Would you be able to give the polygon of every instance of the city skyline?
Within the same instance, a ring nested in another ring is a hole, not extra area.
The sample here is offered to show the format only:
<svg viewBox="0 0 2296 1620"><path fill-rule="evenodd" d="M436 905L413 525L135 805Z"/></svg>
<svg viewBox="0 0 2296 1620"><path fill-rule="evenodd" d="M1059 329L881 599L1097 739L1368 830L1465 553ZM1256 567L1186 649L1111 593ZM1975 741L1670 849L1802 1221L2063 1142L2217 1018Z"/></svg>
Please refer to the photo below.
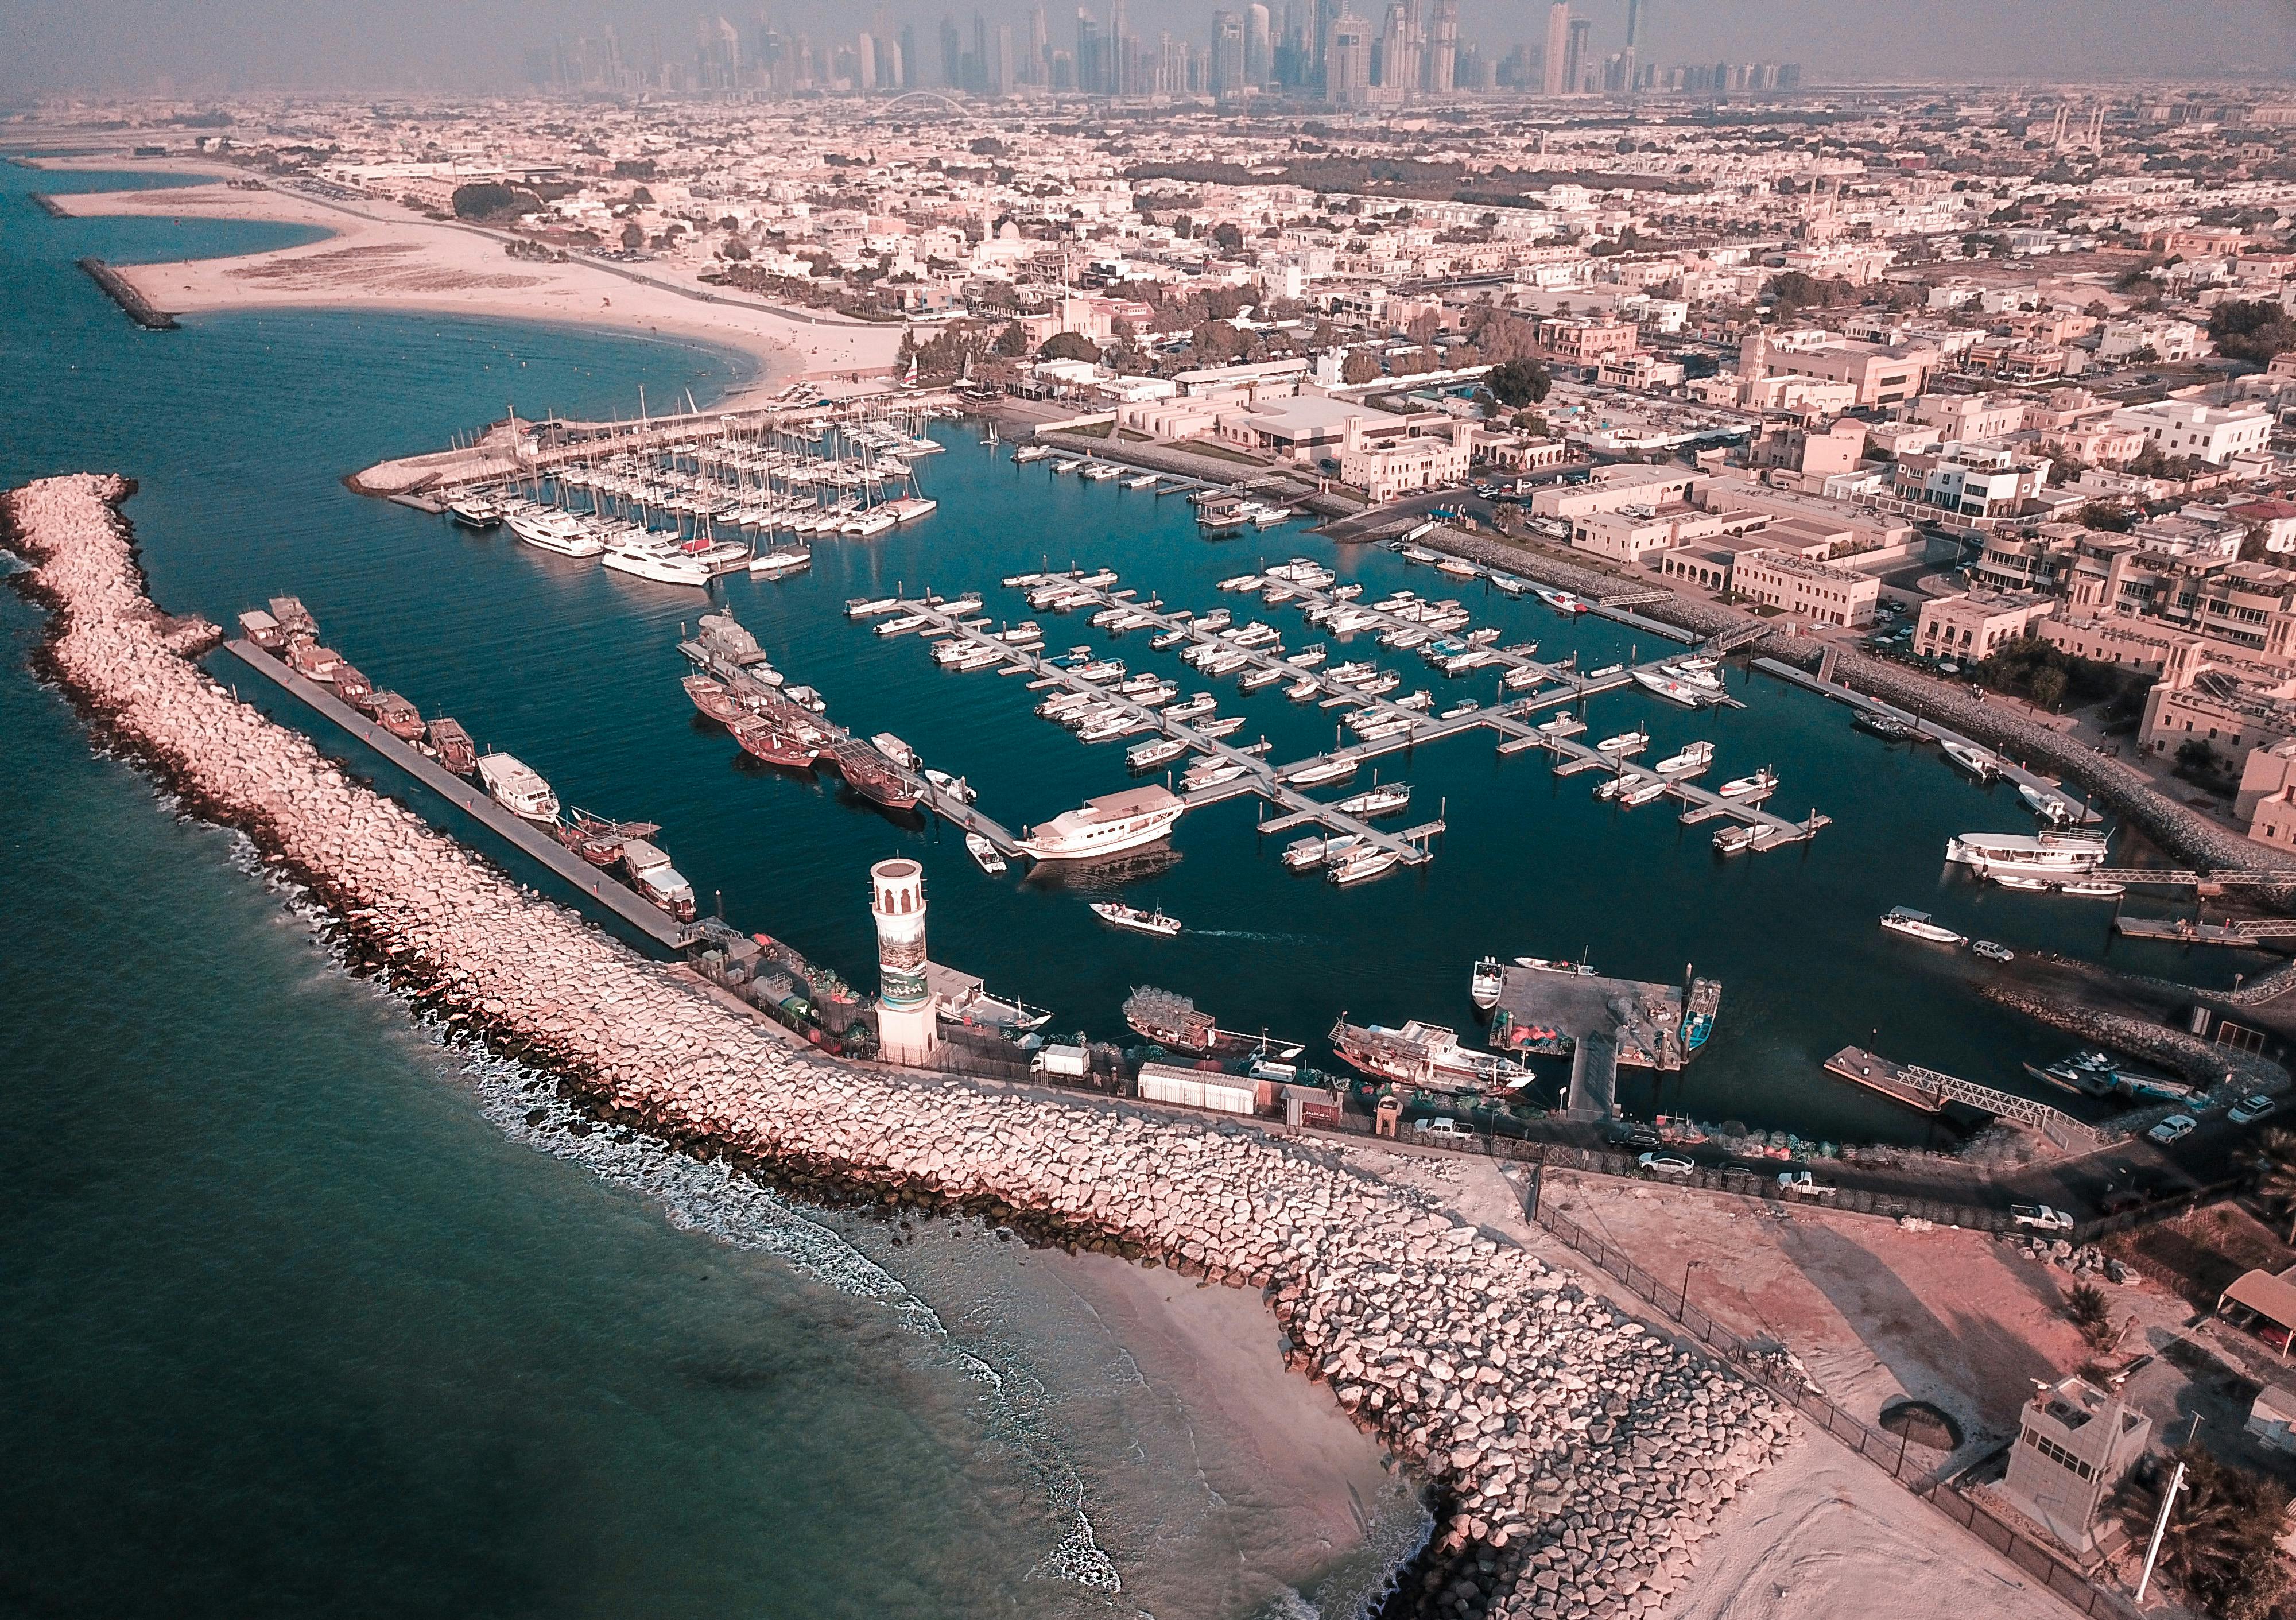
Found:
<svg viewBox="0 0 2296 1620"><path fill-rule="evenodd" d="M1015 84L1029 58L1029 5L1015 4L959 10L929 4L879 6L873 12L799 5L685 10L502 0L450 8L424 0L382 16L283 11L264 0L162 0L158 9L100 0L66 13L22 14L0 31L11 47L0 63L0 94L18 98L82 90L132 89L189 95L239 88L511 90L531 79L530 51L613 31L627 51L663 62L690 54L697 29L722 21L740 33L766 20L782 32L852 47L863 33L882 41L881 21L926 43L924 73L905 60L908 84L942 87L940 25L949 21L986 63L1003 52ZM2131 0L2103 30L2085 0L2039 0L2006 16L1969 0L1924 8L1920 16L1849 16L1809 0L1729 0L1698 7L1660 0L1578 0L1562 35L1566 56L1575 40L1595 68L1630 53L1639 71L1671 64L1791 59L1814 81L1967 79L1966 62L1981 60L1992 78L2136 78L2130 58L2141 55L2143 73L2264 75L2296 70L2296 8L2287 0L2222 0L2195 29L2191 10L2163 0ZM1252 7L1117 0L1126 25L1114 29L1109 6L1086 8L1102 39L1128 33L1152 50L1167 34L1207 58L1197 93L1210 93L1218 12L1237 19L1235 71L1251 83L1275 79L1283 7L1268 5L1268 43L1258 57L1249 30ZM1459 0L1454 25L1454 62L1472 47L1487 63L1544 51L1547 9ZM1074 16L1065 7L1044 7L1050 45L1081 55ZM1388 30L1390 6L1382 0L1357 0L1354 9L1376 43ZM1436 0L1413 0L1411 13L1434 13ZM1414 67L1423 84L1432 48Z"/></svg>

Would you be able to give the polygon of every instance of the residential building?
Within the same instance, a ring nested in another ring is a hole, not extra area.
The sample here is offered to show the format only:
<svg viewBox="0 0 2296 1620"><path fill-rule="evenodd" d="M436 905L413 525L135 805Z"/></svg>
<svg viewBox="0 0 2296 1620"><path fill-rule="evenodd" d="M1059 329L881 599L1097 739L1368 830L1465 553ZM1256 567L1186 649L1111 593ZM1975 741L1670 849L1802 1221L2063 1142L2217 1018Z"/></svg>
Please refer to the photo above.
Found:
<svg viewBox="0 0 2296 1620"><path fill-rule="evenodd" d="M2175 649L2163 673L2149 693L2139 733L2140 746L2155 756L2172 757L2190 743L2201 743L2225 761L2230 771L2243 773L2251 752L2296 738L2296 682L2284 669L2259 664L2195 640Z"/></svg>
<svg viewBox="0 0 2296 1620"><path fill-rule="evenodd" d="M1848 385L1856 408L1882 408L1903 404L1921 394L1930 375L1941 363L1938 350L1925 344L1885 345L1849 341L1824 333L1820 342L1772 345L1767 327L1759 327L1742 343L1739 373L1743 386L1785 374Z"/></svg>
<svg viewBox="0 0 2296 1620"><path fill-rule="evenodd" d="M1628 464L1598 468L1586 485L1553 485L1535 491L1530 505L1533 515L1572 520L1595 513L1618 512L1633 506L1656 506L1670 501L1685 501L1708 481L1707 473L1675 466L1654 466Z"/></svg>
<svg viewBox="0 0 2296 1620"><path fill-rule="evenodd" d="M2152 1420L2129 1408L2118 1397L2075 1376L2038 1390L2024 1408L2002 1489L2012 1503L2076 1554L2091 1551L2094 1524L2099 1510L2144 1451Z"/></svg>
<svg viewBox="0 0 2296 1620"><path fill-rule="evenodd" d="M2235 456L2262 449L2270 437L2272 413L2259 406L2214 407L2171 399L2121 407L2113 415L2113 424L2142 432L2146 444L2169 457L2190 456L2222 465Z"/></svg>
<svg viewBox="0 0 2296 1620"><path fill-rule="evenodd" d="M1350 420L1339 458L1341 480L1361 489L1374 505L1407 494L1461 482L1466 478L1471 462L1472 425L1463 419L1453 423L1447 436L1432 434L1400 437L1376 443L1366 440L1357 422Z"/></svg>
<svg viewBox="0 0 2296 1620"><path fill-rule="evenodd" d="M2054 606L2050 599L2030 592L2006 592L1976 589L1927 600L1921 608L1914 646L1922 656L1970 662L1981 662L2004 643L2025 637Z"/></svg>
<svg viewBox="0 0 2296 1620"><path fill-rule="evenodd" d="M2043 490L2052 465L2046 457L2028 456L1998 447L1948 441L1935 452L1907 453L1898 465L1896 493L1899 498L1967 519L1987 519L2013 514Z"/></svg>

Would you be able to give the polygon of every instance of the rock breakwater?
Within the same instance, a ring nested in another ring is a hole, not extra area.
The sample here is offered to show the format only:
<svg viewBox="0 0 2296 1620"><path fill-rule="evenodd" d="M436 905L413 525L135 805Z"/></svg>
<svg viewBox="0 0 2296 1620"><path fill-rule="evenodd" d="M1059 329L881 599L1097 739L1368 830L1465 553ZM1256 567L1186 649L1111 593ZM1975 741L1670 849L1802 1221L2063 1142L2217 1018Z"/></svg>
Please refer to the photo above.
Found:
<svg viewBox="0 0 2296 1620"><path fill-rule="evenodd" d="M693 1147L827 1186L1015 1213L1037 1226L1154 1258L1214 1282L1261 1288L1288 1340L1288 1357L1435 1487L1444 1509L1433 1550L1397 1602L1411 1613L1559 1616L1643 1615L1663 1608L1721 1506L1791 1441L1791 1414L1769 1395L1615 1310L1569 1273L1327 1158L1246 1130L1104 1106L988 1093L959 1081L919 1083L837 1065L802 1052L506 877L400 806L351 780L306 739L239 702L189 661L215 645L215 626L167 616L149 602L119 505L133 489L124 479L80 475L34 482L6 496L0 515L32 568L15 578L53 613L45 670L119 741L169 779L193 808L234 823L306 881L399 983L485 1029L504 1049L562 1074L594 1105Z"/></svg>

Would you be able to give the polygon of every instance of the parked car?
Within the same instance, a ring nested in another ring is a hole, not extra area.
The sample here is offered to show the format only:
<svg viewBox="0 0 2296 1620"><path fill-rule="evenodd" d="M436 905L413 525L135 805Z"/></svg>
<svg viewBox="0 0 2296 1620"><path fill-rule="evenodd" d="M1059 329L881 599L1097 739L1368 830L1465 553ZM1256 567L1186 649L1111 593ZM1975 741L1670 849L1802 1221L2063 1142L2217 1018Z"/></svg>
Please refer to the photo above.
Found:
<svg viewBox="0 0 2296 1620"><path fill-rule="evenodd" d="M1414 1123L1413 1130L1419 1134L1448 1138L1464 1137L1470 1133L1461 1130L1452 1119L1446 1117L1422 1119Z"/></svg>
<svg viewBox="0 0 2296 1620"><path fill-rule="evenodd" d="M2255 1094L2243 1098L2229 1110L2229 1118L2235 1122L2247 1123L2264 1117L2275 1111L2276 1104L2275 1099L2263 1094Z"/></svg>
<svg viewBox="0 0 2296 1620"><path fill-rule="evenodd" d="M1747 1183L1759 1181L1762 1173L1751 1165L1734 1161L1726 1163L1720 1167L1719 1174L1726 1186L1743 1187Z"/></svg>
<svg viewBox="0 0 2296 1620"><path fill-rule="evenodd" d="M2011 1206L2012 1220L2015 1224L2045 1231L2070 1230L2075 1223L2070 1214L2046 1205L2037 1204L2017 1204Z"/></svg>
<svg viewBox="0 0 2296 1620"><path fill-rule="evenodd" d="M1697 1172L1697 1165L1692 1161L1680 1155L1645 1151L1639 1158L1638 1164L1643 1173L1685 1178Z"/></svg>
<svg viewBox="0 0 2296 1620"><path fill-rule="evenodd" d="M1836 1187L1816 1181L1808 1170L1791 1170L1779 1172L1776 1179L1782 1192L1805 1197L1831 1197L1840 1190Z"/></svg>
<svg viewBox="0 0 2296 1620"><path fill-rule="evenodd" d="M2165 1145L2175 1143L2192 1132L2196 1128L2197 1121L2188 1114L2175 1114L2165 1118L2148 1131L2147 1136L2154 1142Z"/></svg>

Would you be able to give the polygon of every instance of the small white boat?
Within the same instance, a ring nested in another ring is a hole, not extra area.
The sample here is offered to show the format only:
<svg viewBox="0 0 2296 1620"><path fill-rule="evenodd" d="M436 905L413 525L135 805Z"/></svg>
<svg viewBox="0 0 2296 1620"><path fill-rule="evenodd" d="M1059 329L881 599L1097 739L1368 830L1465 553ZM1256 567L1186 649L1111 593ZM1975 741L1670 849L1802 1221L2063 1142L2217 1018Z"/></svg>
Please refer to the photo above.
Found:
<svg viewBox="0 0 2296 1620"><path fill-rule="evenodd" d="M963 804L970 805L977 800L977 793L964 778L952 777L947 773L928 767L922 773L925 779L947 797Z"/></svg>
<svg viewBox="0 0 2296 1620"><path fill-rule="evenodd" d="M811 566L812 554L809 547L800 547L782 549L752 558L747 566L750 572L778 576L801 571Z"/></svg>
<svg viewBox="0 0 2296 1620"><path fill-rule="evenodd" d="M1486 957L1474 965L1471 976L1471 999L1479 1009L1488 1010L1496 1006L1502 991L1504 969L1495 958Z"/></svg>
<svg viewBox="0 0 2296 1620"><path fill-rule="evenodd" d="M1606 755L1623 757L1642 752L1649 744L1650 737L1646 732L1637 729L1604 739L1596 744L1596 751Z"/></svg>
<svg viewBox="0 0 2296 1620"><path fill-rule="evenodd" d="M1176 936L1181 931L1182 924L1160 912L1160 906L1152 911L1146 911L1116 901L1091 902L1090 909L1113 926L1166 938Z"/></svg>
<svg viewBox="0 0 2296 1620"><path fill-rule="evenodd" d="M1364 843L1365 840L1358 835L1339 835L1329 836L1312 836L1297 841L1286 848L1281 858L1286 868L1295 871L1310 869L1342 857Z"/></svg>
<svg viewBox="0 0 2296 1620"><path fill-rule="evenodd" d="M1981 783L1990 782L1999 772L2001 763L1997 756L1977 745L1948 740L1941 743L1941 752L1948 760Z"/></svg>
<svg viewBox="0 0 2296 1620"><path fill-rule="evenodd" d="M1400 861L1400 855L1394 851L1371 846L1355 850L1329 866L1326 880L1341 887L1382 876Z"/></svg>
<svg viewBox="0 0 2296 1620"><path fill-rule="evenodd" d="M1570 976L1595 976L1595 971L1589 963L1519 955L1515 959L1516 964L1527 969Z"/></svg>
<svg viewBox="0 0 2296 1620"><path fill-rule="evenodd" d="M1966 937L1934 921L1930 914L1905 907L1896 907L1881 917L1880 924L1885 929L1926 942L1957 946L1967 942Z"/></svg>
<svg viewBox="0 0 2296 1620"><path fill-rule="evenodd" d="M2044 821L2061 826L2079 818L2081 814L2080 809L2064 795L2039 788L2030 784L2021 784L2018 790L2020 797L2032 813Z"/></svg>
<svg viewBox="0 0 2296 1620"><path fill-rule="evenodd" d="M966 849L983 871L992 876L1001 874L1008 870L1008 863L986 835L977 832L965 834L964 842Z"/></svg>
<svg viewBox="0 0 2296 1620"><path fill-rule="evenodd" d="M2046 892L2051 886L2046 880L2026 875L2005 871L1995 871L1985 874L1999 885L2012 890L2031 892Z"/></svg>
<svg viewBox="0 0 2296 1620"><path fill-rule="evenodd" d="M1741 824L1717 830L1711 841L1718 854L1727 856L1744 851L1756 843L1757 828Z"/></svg>
<svg viewBox="0 0 2296 1620"><path fill-rule="evenodd" d="M1136 744L1127 751L1127 766L1135 770L1150 769L1176 760L1186 752L1189 745L1185 740L1173 738L1159 738Z"/></svg>
<svg viewBox="0 0 2296 1620"><path fill-rule="evenodd" d="M1332 808L1340 813L1367 818L1398 813L1408 807L1412 791L1408 784L1390 784L1376 786L1339 801Z"/></svg>
<svg viewBox="0 0 2296 1620"><path fill-rule="evenodd" d="M2125 884L2112 881L2082 879L2060 884L2057 892L2067 896L2087 898L2118 898L2126 892Z"/></svg>
<svg viewBox="0 0 2296 1620"><path fill-rule="evenodd" d="M1301 787L1323 785L1349 779L1355 776L1359 767L1356 760L1341 758L1321 761L1301 768L1285 779L1290 785Z"/></svg>
<svg viewBox="0 0 2296 1620"><path fill-rule="evenodd" d="M1722 785L1717 791L1723 799L1742 799L1756 801L1774 792L1777 784L1775 774L1770 768L1766 767L1751 776L1733 779Z"/></svg>

